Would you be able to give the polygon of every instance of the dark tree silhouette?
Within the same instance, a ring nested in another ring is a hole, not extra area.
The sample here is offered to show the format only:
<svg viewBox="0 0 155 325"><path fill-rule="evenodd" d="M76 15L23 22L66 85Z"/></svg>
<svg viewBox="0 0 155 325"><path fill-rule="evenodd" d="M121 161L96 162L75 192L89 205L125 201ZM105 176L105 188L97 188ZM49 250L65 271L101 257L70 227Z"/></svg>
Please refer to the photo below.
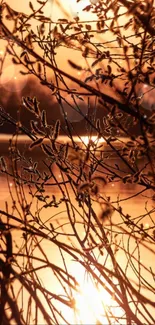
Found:
<svg viewBox="0 0 155 325"><path fill-rule="evenodd" d="M109 0L90 1L82 10L92 18L85 20L80 19L80 14L71 19L57 1L64 16L55 21L45 14L48 1L29 2L29 13L16 12L7 2L2 0L0 4L0 36L4 44L4 50L1 54L0 63L0 73L2 82L7 58L12 58L12 62L23 78L28 78L23 87L21 82L21 91L13 94L7 102L5 98L7 91L5 85L1 83L0 115L1 131L8 129L11 135L1 159L1 176L6 180L9 191L9 198L0 209L0 273L1 291L0 324L97 324L155 324L154 307L154 279L155 205L155 161L154 62L155 10L153 1ZM140 202L137 212L133 203ZM128 196L121 195L127 188ZM116 185L118 193L112 191ZM11 88L15 84L11 80Z"/></svg>

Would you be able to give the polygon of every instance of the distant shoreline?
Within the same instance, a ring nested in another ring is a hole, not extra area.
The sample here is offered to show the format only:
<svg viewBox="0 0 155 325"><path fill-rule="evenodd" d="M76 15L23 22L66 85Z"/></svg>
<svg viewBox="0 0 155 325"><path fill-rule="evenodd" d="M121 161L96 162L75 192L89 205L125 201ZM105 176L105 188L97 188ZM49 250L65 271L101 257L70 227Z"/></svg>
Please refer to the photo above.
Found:
<svg viewBox="0 0 155 325"><path fill-rule="evenodd" d="M29 149L30 144L32 143L32 139L31 139L26 135L18 135L16 138L16 134L13 138L13 134L6 134L2 133L1 135L0 133L0 155L7 157L9 156L9 148L10 144L9 140L13 139L14 137L14 144L15 144L17 140L18 148L21 152L21 153L25 154L29 156L37 157L41 159L42 153L42 149L39 147L37 147L32 150ZM104 150L106 155L109 152L113 153L112 152L110 146L106 143L104 139L100 138L102 139L97 140L97 137L92 136L91 139L94 143L97 143L98 150ZM89 139L87 136L73 136L73 141L79 145L81 147L85 148L85 147L88 143ZM64 136L60 135L57 139L56 142L59 144L66 144L68 143L72 148L72 142L69 138L68 136ZM114 141L113 144L115 146L116 150L121 148L123 144L124 144L130 139L126 138L118 138L118 140ZM45 138L44 143L50 144L49 140ZM112 155L111 159L114 159L114 156ZM38 135L39 139L40 135Z"/></svg>
<svg viewBox="0 0 155 325"><path fill-rule="evenodd" d="M0 142L4 142L5 143L9 141L9 140L13 138L13 134L8 134L0 133ZM18 143L24 142L29 143L33 142L32 141L27 135L18 135ZM85 142L86 138L88 139L88 137L83 135L79 135L81 136L73 136L74 141L77 142ZM66 143L66 139L68 143L69 142L71 141L68 136L62 135L60 135L57 139L58 142ZM114 141L116 142L114 143L120 143L120 141L123 141L125 144L128 140L129 142L129 139L125 137L121 137L117 139L119 140ZM105 143L104 139L101 138L99 141L99 143ZM95 136L91 136L92 140L95 141L96 137ZM14 140L15 138L17 136L14 136ZM46 138L44 141L46 142ZM39 134L38 137L40 137Z"/></svg>

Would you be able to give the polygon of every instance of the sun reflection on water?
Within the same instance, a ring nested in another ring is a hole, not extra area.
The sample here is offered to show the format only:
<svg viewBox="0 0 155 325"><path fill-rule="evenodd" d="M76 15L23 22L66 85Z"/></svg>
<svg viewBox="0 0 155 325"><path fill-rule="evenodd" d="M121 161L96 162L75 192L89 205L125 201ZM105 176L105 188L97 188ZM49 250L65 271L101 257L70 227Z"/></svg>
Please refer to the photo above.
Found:
<svg viewBox="0 0 155 325"><path fill-rule="evenodd" d="M89 143L92 144L96 145L100 143L104 143L106 141L102 138L104 137L100 137L100 138L97 136L93 136L89 137L87 136L83 136L81 137L81 141L84 145L88 145Z"/></svg>

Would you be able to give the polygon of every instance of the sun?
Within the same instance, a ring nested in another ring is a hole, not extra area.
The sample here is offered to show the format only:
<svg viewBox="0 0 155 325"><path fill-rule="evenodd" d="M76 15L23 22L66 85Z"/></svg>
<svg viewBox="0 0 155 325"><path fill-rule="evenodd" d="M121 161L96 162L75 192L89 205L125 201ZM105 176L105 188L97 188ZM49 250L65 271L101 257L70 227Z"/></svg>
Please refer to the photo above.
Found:
<svg viewBox="0 0 155 325"><path fill-rule="evenodd" d="M95 282L91 277L87 277L86 279L82 281L81 285L79 287L79 292L76 294L75 299L75 320L77 324L103 324L107 323L107 319L106 314L108 306L111 306L111 303L112 299L110 295L106 290L102 288L102 290L98 288L98 286Z"/></svg>
<svg viewBox="0 0 155 325"><path fill-rule="evenodd" d="M94 324L98 321L102 319L103 321L103 316L102 316L104 309L102 305L103 303L100 298L100 294L95 287L90 283L88 283L84 285L84 287L76 298L76 315L77 321L79 321L83 324L89 323L90 324ZM107 300L106 293L105 295L105 301Z"/></svg>

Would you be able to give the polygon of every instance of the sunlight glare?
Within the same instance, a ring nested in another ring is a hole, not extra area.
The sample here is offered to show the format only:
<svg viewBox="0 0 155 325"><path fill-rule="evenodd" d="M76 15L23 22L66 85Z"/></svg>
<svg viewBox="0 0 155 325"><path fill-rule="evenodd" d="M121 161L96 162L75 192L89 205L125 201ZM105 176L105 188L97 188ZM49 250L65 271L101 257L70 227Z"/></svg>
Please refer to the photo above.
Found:
<svg viewBox="0 0 155 325"><path fill-rule="evenodd" d="M4 68L3 71L3 72L0 77L0 85L8 91L13 92L19 92L26 86L28 77L26 76L28 75L22 76L20 73L18 68L14 65L12 64L10 64Z"/></svg>
<svg viewBox="0 0 155 325"><path fill-rule="evenodd" d="M72 17L74 18L79 16L83 10L86 6L90 5L90 1L88 0L81 0L78 4L76 0L70 0L69 3L70 3L69 5Z"/></svg>
<svg viewBox="0 0 155 325"><path fill-rule="evenodd" d="M86 136L82 136L81 139L82 143L87 146L89 142L90 143L94 143L94 145L100 144L105 142L105 141L102 137L98 138L98 136L90 136L92 137Z"/></svg>
<svg viewBox="0 0 155 325"><path fill-rule="evenodd" d="M91 4L94 5L99 1L97 0L82 0L78 2L75 0L64 0L66 1L58 0L48 0L45 10L46 14L53 19L54 18L56 18L57 20L55 13L57 11L61 11L62 10L66 17L64 18L75 18L80 16L80 17L84 15L85 16L86 16L91 13L84 12L83 9L89 5ZM60 9L61 7L61 10Z"/></svg>
<svg viewBox="0 0 155 325"><path fill-rule="evenodd" d="M99 322L103 323L107 322L107 319L105 315L105 311L107 307L111 305L111 298L109 294L103 288L102 292L99 291L91 279L89 278L82 283L80 292L76 295L75 299L76 303L75 314L76 322L79 324L96 324L98 320Z"/></svg>

